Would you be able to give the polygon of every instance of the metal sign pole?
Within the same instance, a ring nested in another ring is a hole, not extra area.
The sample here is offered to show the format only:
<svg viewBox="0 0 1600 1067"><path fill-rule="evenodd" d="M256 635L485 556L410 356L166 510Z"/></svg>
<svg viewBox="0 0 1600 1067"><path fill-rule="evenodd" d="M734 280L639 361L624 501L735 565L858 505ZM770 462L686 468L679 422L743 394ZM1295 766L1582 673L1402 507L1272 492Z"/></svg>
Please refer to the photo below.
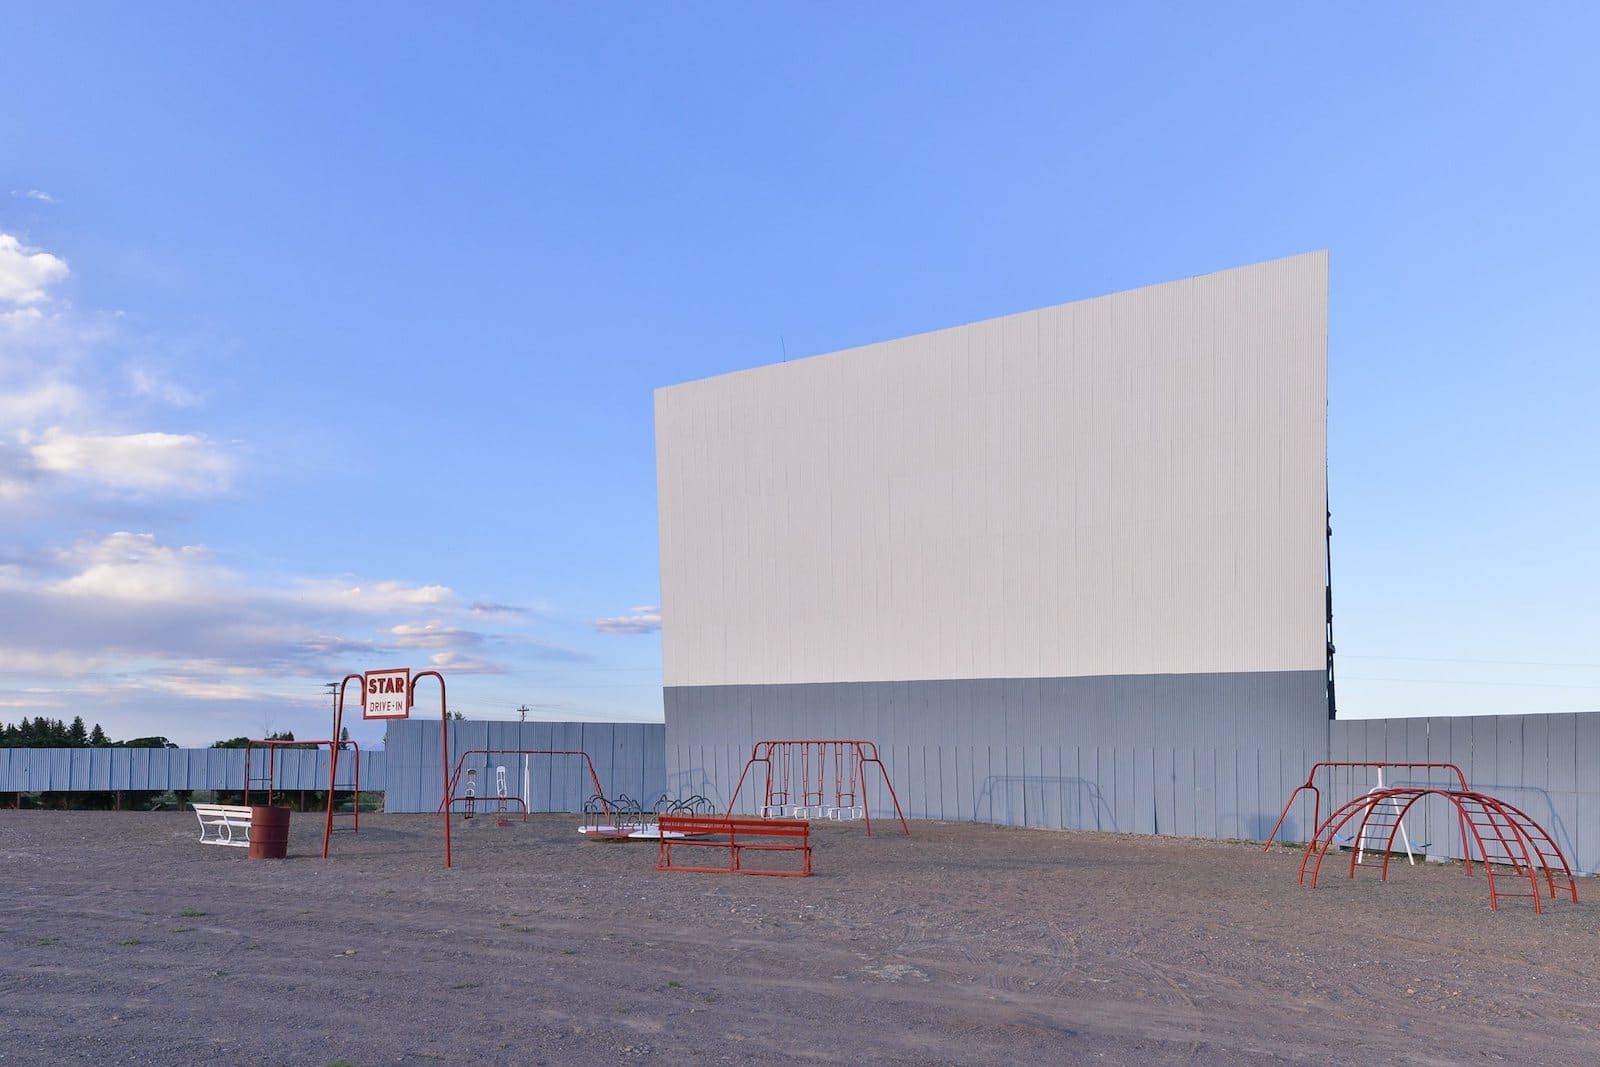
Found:
<svg viewBox="0 0 1600 1067"><path fill-rule="evenodd" d="M421 671L413 676L409 695L410 701L414 705L416 683L425 677L432 676L438 680L440 687L442 774L443 796L448 799L450 795L451 766L449 758L449 719L445 681L440 673L434 670ZM443 806L445 857L445 867L452 867L451 848L450 805L446 802Z"/></svg>

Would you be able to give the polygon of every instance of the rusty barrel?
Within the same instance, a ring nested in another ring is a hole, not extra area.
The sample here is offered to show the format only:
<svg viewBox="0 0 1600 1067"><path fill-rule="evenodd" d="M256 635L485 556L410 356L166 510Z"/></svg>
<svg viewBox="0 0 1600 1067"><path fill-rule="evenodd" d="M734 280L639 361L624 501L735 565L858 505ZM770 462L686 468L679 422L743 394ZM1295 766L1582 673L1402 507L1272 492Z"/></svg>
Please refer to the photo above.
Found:
<svg viewBox="0 0 1600 1067"><path fill-rule="evenodd" d="M289 833L290 809L286 807L266 806L253 806L252 810L248 854L249 859L286 859Z"/></svg>

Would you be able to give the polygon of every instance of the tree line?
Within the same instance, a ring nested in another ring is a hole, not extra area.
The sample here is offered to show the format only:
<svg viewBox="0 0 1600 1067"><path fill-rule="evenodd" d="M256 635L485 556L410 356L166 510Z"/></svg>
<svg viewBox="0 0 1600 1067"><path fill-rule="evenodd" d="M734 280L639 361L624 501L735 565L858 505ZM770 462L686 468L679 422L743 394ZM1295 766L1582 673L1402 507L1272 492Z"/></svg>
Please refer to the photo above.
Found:
<svg viewBox="0 0 1600 1067"><path fill-rule="evenodd" d="M98 722L88 729L82 716L76 716L69 725L62 720L41 716L33 719L25 717L16 725L0 722L0 748L79 748L83 747L178 748L177 744L162 736L139 737L121 741L112 741ZM240 736L214 742L208 747L216 749L244 749L252 739ZM293 742L295 738L292 731L270 732L264 740ZM341 730L342 740L349 740L349 730ZM316 747L309 742L302 747Z"/></svg>
<svg viewBox="0 0 1600 1067"><path fill-rule="evenodd" d="M159 736L133 738L123 741L113 741L98 723L89 728L80 715L70 722L40 716L32 719L25 717L16 724L0 723L0 748L179 748L173 741ZM188 804L193 794L191 790L149 791L65 791L46 794L15 794L12 807L47 807L59 809L146 809L181 808ZM295 804L303 810L325 804L326 791L299 790L279 793L284 802ZM240 736L217 741L208 747L215 749L244 749L252 739ZM244 796L239 790L212 792L212 799L225 803L241 803ZM296 740L292 731L270 732L265 740L292 742ZM312 741L290 747L317 748ZM341 734L342 741L350 739L347 727ZM362 794L368 804L373 803L372 794Z"/></svg>
<svg viewBox="0 0 1600 1067"><path fill-rule="evenodd" d="M32 748L111 747L147 748L174 748L179 747L164 737L155 736L135 738L123 741L112 741L98 722L89 730L81 716L75 717L69 725L62 720L41 716L33 719L25 717L16 724L0 723L0 747Z"/></svg>

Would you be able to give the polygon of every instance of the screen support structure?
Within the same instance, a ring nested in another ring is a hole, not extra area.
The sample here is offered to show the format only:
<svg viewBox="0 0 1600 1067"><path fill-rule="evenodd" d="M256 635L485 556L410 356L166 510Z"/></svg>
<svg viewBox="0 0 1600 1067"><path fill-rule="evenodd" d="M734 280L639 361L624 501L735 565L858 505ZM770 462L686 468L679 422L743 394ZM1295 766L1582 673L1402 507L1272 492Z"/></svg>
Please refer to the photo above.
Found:
<svg viewBox="0 0 1600 1067"><path fill-rule="evenodd" d="M1333 606L1331 568L1331 510L1325 503L1326 521L1325 545L1326 605L1326 689L1328 713L1328 718L1331 722L1336 719L1337 715L1334 657L1335 649L1333 634Z"/></svg>
<svg viewBox="0 0 1600 1067"><path fill-rule="evenodd" d="M412 675L407 696L408 707L413 706L417 684L422 679L430 676L438 680L440 691L442 770L443 795L448 796L450 791L449 720L446 686L443 676L437 670L425 670ZM349 682L356 681L364 694L364 674L349 674L339 684L335 715L334 738L342 735L342 720L346 690ZM446 804L444 814L444 859L446 868L452 867L450 824L450 815ZM332 812L330 807L325 823L323 858L327 860L332 830ZM330 761L330 791L337 771L338 752L337 747Z"/></svg>

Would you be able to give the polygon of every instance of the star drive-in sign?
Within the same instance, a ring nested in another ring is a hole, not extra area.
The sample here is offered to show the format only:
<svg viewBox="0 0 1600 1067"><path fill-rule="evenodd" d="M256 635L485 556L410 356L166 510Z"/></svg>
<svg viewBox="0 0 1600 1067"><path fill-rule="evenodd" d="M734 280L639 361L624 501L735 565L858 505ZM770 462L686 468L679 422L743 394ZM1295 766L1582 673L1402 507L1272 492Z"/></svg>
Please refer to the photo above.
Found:
<svg viewBox="0 0 1600 1067"><path fill-rule="evenodd" d="M411 677L409 668L367 671L363 677L363 719L402 719L408 717L411 704Z"/></svg>

